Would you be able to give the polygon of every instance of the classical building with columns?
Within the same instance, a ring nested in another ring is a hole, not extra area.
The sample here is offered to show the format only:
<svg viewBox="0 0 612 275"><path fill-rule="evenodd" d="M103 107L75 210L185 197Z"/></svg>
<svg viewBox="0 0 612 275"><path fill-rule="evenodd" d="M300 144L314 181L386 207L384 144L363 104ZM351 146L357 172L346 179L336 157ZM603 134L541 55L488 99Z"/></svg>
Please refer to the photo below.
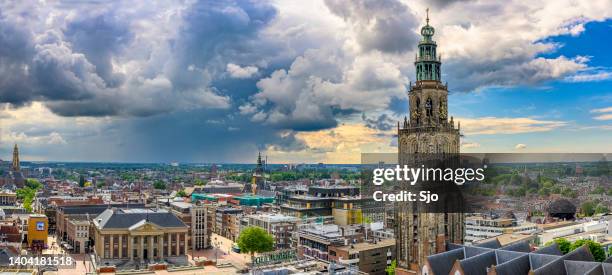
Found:
<svg viewBox="0 0 612 275"><path fill-rule="evenodd" d="M124 209L110 208L103 212L93 220L94 228L94 249L98 259L109 260L151 261L165 259L173 257L185 257L188 249L187 241L189 227L173 214L166 210L144 209Z"/></svg>

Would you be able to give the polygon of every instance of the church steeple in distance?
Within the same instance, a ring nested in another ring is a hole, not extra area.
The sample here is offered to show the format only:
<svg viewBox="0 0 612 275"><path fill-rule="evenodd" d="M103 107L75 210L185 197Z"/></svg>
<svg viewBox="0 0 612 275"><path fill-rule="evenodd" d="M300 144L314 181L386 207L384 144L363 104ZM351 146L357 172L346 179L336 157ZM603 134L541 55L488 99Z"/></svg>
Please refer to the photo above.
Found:
<svg viewBox="0 0 612 275"><path fill-rule="evenodd" d="M13 152L12 167L11 166L12 171L17 172L21 171L20 170L19 150L17 144L16 143L14 146Z"/></svg>

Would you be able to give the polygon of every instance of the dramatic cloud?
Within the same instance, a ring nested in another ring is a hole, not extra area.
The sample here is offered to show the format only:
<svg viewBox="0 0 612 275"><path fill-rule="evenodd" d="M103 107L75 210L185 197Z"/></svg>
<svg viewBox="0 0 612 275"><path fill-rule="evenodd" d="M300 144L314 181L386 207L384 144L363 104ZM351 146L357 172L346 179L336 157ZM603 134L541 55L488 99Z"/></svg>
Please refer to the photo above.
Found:
<svg viewBox="0 0 612 275"><path fill-rule="evenodd" d="M315 130L333 127L337 124L337 117L342 114L368 110L380 110L386 108L394 98L404 98L407 81L396 64L383 61L378 54L363 55L352 59L334 50L328 49L308 50L304 55L297 58L288 70L277 70L270 77L262 79L256 84L260 92L253 96L252 104L264 109L253 117L265 123L295 130Z"/></svg>
<svg viewBox="0 0 612 275"><path fill-rule="evenodd" d="M612 11L610 1L550 1L526 2L517 0L494 3L483 1L462 1L432 10L432 23L436 30L437 38L443 58L443 79L448 80L452 91L470 91L492 86L508 86L524 84L531 85L572 75L587 69L587 59L575 56L549 56L564 45L549 41L549 37L561 35L579 35L587 22L603 20L612 16Z"/></svg>
<svg viewBox="0 0 612 275"><path fill-rule="evenodd" d="M186 6L176 3L148 5L144 2L132 4L124 3L69 5L34 3L30 6L27 2L16 4L6 3L2 8L0 25L3 29L0 44L5 51L0 52L0 101L20 106L34 100L42 101L55 113L66 116L147 116L181 110L200 108L229 108L232 99L210 85L211 81L226 69L225 59L248 59L249 43L256 43L258 31L274 18L276 10L268 4L243 1L238 3L202 1ZM44 27L36 23L41 18L48 18ZM253 71L251 67L246 67L246 72Z"/></svg>
<svg viewBox="0 0 612 275"><path fill-rule="evenodd" d="M415 45L418 40L418 36L414 31L419 24L407 6L396 0L359 0L355 1L325 0L327 6L331 12L343 18L350 26L353 32L354 38L364 51L377 50L385 52L403 52L413 50Z"/></svg>
<svg viewBox="0 0 612 275"><path fill-rule="evenodd" d="M425 7L431 7L430 24L436 28L435 38L443 58L443 79L449 81L451 92L481 90L495 86L538 85L549 81L584 82L610 79L607 68L593 67L595 56L582 56L558 52L564 45L551 41L553 36L580 36L589 22L604 20L612 15L611 2L606 0L584 1L567 0L529 2L515 0L497 3L473 0L405 1L401 0L313 1L170 1L62 2L5 1L0 4L0 116L2 141L24 143L24 152L34 159L53 158L80 160L90 156L95 160L195 161L210 160L241 161L258 150L269 149L279 158L340 161L341 156L328 150L351 154L363 150L377 151L391 146L396 118L405 112L407 84L414 79L414 57L420 29L425 21ZM547 119L487 117L460 120L465 134L509 134L550 131L564 127L567 122ZM595 119L607 120L610 112L593 112ZM315 138L332 138L333 144L316 143ZM355 139L342 144L338 138Z"/></svg>

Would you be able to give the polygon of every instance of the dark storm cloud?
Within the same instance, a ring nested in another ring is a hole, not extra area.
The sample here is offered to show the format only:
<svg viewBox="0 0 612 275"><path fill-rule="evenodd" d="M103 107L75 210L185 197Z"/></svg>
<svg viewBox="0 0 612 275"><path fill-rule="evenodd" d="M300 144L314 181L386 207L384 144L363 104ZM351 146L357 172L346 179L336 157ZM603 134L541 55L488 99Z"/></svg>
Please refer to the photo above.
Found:
<svg viewBox="0 0 612 275"><path fill-rule="evenodd" d="M34 101L42 101L54 112L63 116L147 116L187 109L212 108L229 109L231 98L209 84L222 74L228 62L255 62L262 58L262 52L270 51L271 45L258 41L258 32L276 16L276 9L266 2L238 1L198 1L187 7L176 5L167 10L162 8L149 8L145 2L135 2L125 7L119 2L95 4L93 8L88 5L31 5L27 3L16 5L5 3L0 9L0 102L18 106ZM156 7L165 3L160 2L151 4ZM41 22L52 15L54 19ZM142 33L133 33L136 28Z"/></svg>
<svg viewBox="0 0 612 275"><path fill-rule="evenodd" d="M177 160L185 162L255 162L258 150L263 150L272 145L287 151L293 151L305 148L304 144L296 138L294 133L282 134L275 129L264 125L255 126L250 122L239 117L227 117L224 112L198 110L187 112L177 112L163 116L154 116L121 122L117 127L117 135L122 137L122 146L126 151L121 153L123 159L130 159L134 161L166 161ZM211 123L206 121L211 119L222 121L222 123ZM239 129L234 131L229 128Z"/></svg>
<svg viewBox="0 0 612 275"><path fill-rule="evenodd" d="M133 33L130 31L128 22L123 22L120 17L113 13L106 13L87 18L79 18L69 23L64 33L67 41L71 43L75 52L79 52L84 54L88 61L94 65L96 73L104 80L108 87L117 87L123 80L123 75L112 73L112 66L111 61L114 55L118 55L127 45L133 39Z"/></svg>
<svg viewBox="0 0 612 275"><path fill-rule="evenodd" d="M27 68L30 64L24 61L32 58L33 52L32 36L25 27L10 21L0 8L0 102L21 105L30 100L32 96Z"/></svg>
<svg viewBox="0 0 612 275"><path fill-rule="evenodd" d="M179 88L188 88L202 84L201 72L197 70L189 70L190 66L202 69L206 69L214 73L220 73L224 71L228 62L255 62L264 56L260 52L271 45L262 45L266 42L256 40L258 31L267 25L277 14L276 9L265 1L199 1L190 6L184 18L185 24L179 29L179 37L173 47L174 61L171 65L172 69L169 73L174 85Z"/></svg>
<svg viewBox="0 0 612 275"><path fill-rule="evenodd" d="M418 23L414 16L404 4L396 0L360 0L354 1L326 0L325 2L330 11L339 16L353 26L357 40L365 50L379 50L385 52L405 52L413 49L414 45L418 40L418 36L413 30L417 27Z"/></svg>

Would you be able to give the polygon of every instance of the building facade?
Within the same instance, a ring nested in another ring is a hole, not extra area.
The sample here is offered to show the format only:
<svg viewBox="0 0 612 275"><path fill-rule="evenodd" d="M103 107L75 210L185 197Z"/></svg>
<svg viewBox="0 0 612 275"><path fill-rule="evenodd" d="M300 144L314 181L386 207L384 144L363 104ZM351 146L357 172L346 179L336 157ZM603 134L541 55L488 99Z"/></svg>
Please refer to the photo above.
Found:
<svg viewBox="0 0 612 275"><path fill-rule="evenodd" d="M193 250L199 250L208 248L210 244L210 237L212 233L208 227L208 208L201 204L197 203L192 205L190 209L191 219L191 244Z"/></svg>
<svg viewBox="0 0 612 275"><path fill-rule="evenodd" d="M11 191L6 190L2 190L1 192L0 190L0 205L15 205L16 201L16 193Z"/></svg>
<svg viewBox="0 0 612 275"><path fill-rule="evenodd" d="M537 225L530 222L519 223L516 219L504 217L496 217L488 215L476 215L465 218L465 235L464 240L465 244L469 245L476 242L505 234L532 234L538 231Z"/></svg>
<svg viewBox="0 0 612 275"><path fill-rule="evenodd" d="M134 209L119 209L114 208L105 210L93 220L95 245L95 253L99 260L142 260L165 259L171 257L185 257L188 250L187 240L189 232L187 226L176 216L166 210Z"/></svg>
<svg viewBox="0 0 612 275"><path fill-rule="evenodd" d="M84 253L88 253L89 245L89 239L90 221L86 219L80 218L75 218L67 220L67 240L68 244L72 247L72 252L79 254Z"/></svg>
<svg viewBox="0 0 612 275"><path fill-rule="evenodd" d="M391 265L392 261L395 257L395 243L394 239L386 239L378 241L366 242L337 247L333 246L329 248L330 254L330 258L334 261L347 266L358 266L360 271L372 275L382 275L386 274L386 268Z"/></svg>
<svg viewBox="0 0 612 275"><path fill-rule="evenodd" d="M243 209L239 208L227 207L217 207L215 215L215 222L214 233L234 241L236 240L240 232L240 218L242 217Z"/></svg>
<svg viewBox="0 0 612 275"><path fill-rule="evenodd" d="M27 239L28 247L34 250L41 250L47 248L48 236L48 218L41 214L32 214L28 216L27 229Z"/></svg>
<svg viewBox="0 0 612 275"><path fill-rule="evenodd" d="M455 127L453 118L448 118L448 106L447 102L448 94L447 85L441 84L441 60L437 54L437 44L432 38L434 34L434 28L428 24L430 19L427 16L427 23L421 30L422 38L418 45L417 57L415 61L416 73L416 82L410 85L409 98L409 119L405 118L402 127L398 124L399 165L421 165L414 163L414 156L427 154L459 154L460 138L459 127ZM402 268L418 271L427 256L442 251L445 242L463 243L463 213L433 213L422 209L423 205L408 202L396 203L395 210L395 222L396 250L398 265Z"/></svg>
<svg viewBox="0 0 612 275"><path fill-rule="evenodd" d="M246 222L245 226L254 226L259 227L265 230L274 237L275 245L275 249L286 249L291 248L291 240L292 234L296 229L300 219L294 217L277 214L257 214L255 215L249 215L244 218Z"/></svg>
<svg viewBox="0 0 612 275"><path fill-rule="evenodd" d="M282 202L280 205L281 213L287 215L301 218L306 217L331 216L334 208L336 210L339 221L343 219L345 224L355 220L360 213L362 198L361 200L359 187L347 185L326 185L324 186L309 186L304 192L302 188L297 189L289 188L285 191L281 192L277 198Z"/></svg>

